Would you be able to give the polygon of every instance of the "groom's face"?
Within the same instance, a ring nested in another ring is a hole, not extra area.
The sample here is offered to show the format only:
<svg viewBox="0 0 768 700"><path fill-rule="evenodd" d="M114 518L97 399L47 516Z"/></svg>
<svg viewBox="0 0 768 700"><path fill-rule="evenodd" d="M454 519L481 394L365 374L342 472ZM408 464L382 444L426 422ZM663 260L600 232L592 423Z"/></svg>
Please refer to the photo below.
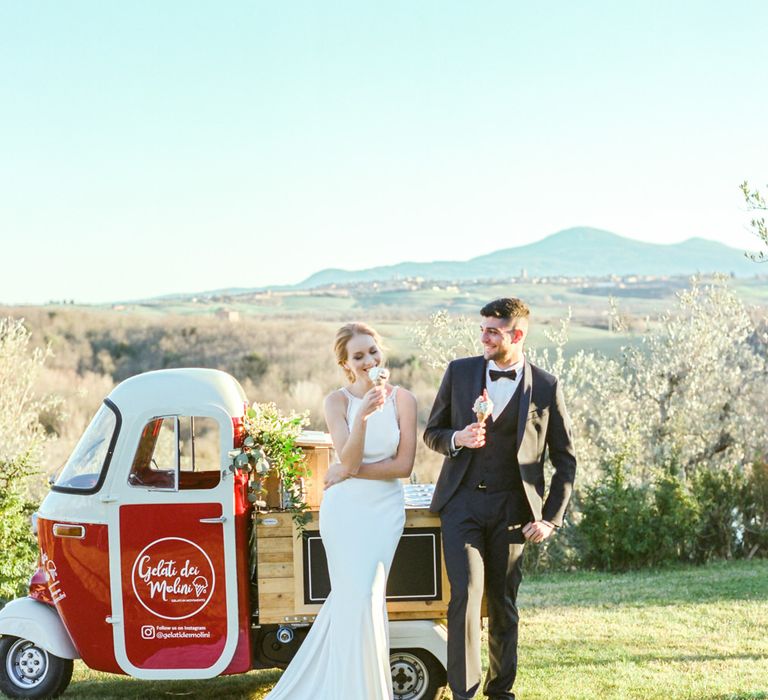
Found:
<svg viewBox="0 0 768 700"><path fill-rule="evenodd" d="M481 327L481 340L483 347L483 355L486 360L492 360L502 366L515 360L522 347L523 330L516 323L520 319L506 319L491 317L482 317Z"/></svg>

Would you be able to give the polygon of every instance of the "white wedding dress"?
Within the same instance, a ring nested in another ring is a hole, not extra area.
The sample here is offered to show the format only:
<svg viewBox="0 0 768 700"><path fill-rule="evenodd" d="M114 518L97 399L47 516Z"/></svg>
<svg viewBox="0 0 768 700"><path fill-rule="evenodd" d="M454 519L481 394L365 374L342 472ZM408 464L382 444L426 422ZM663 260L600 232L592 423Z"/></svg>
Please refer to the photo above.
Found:
<svg viewBox="0 0 768 700"><path fill-rule="evenodd" d="M385 600L386 581L394 554L405 523L403 486L398 479L377 480L350 478L325 490L320 510L320 531L327 556L331 585L331 591L302 645L275 687L267 696L267 700L390 700L393 696L389 657L388 621ZM363 459L365 464L393 457L396 453L400 437L396 407L396 387L382 407L368 418ZM343 389L348 402L347 421L350 426L362 401Z"/></svg>

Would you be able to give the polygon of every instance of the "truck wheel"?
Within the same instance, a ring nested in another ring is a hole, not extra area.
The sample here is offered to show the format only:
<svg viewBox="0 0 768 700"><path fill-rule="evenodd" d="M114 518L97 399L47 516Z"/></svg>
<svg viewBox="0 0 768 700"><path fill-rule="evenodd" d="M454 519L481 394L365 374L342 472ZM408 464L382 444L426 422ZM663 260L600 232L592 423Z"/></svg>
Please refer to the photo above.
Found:
<svg viewBox="0 0 768 700"><path fill-rule="evenodd" d="M390 665L392 674L394 694L394 700L438 700L442 695L447 679L445 670L438 660L430 653L423 649L399 649L390 651Z"/></svg>
<svg viewBox="0 0 768 700"><path fill-rule="evenodd" d="M30 641L16 637L5 636L0 639L0 690L10 698L24 698L37 700L58 697L67 687L72 676L73 664L72 659L63 659L48 652Z"/></svg>

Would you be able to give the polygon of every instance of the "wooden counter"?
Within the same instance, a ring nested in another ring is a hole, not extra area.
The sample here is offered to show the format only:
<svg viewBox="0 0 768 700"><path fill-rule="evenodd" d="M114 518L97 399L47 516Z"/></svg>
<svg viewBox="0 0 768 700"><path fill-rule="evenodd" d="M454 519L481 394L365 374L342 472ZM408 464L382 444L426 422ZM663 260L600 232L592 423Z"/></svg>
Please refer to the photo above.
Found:
<svg viewBox="0 0 768 700"><path fill-rule="evenodd" d="M313 620L320 608L329 587L325 557L319 534L318 510L314 508L304 534L299 538L289 512L279 511L257 514L255 543L257 568L259 623L266 624L308 622ZM439 517L422 508L406 508L406 522L387 585L389 619L438 619L446 617L449 594L449 587L443 560Z"/></svg>

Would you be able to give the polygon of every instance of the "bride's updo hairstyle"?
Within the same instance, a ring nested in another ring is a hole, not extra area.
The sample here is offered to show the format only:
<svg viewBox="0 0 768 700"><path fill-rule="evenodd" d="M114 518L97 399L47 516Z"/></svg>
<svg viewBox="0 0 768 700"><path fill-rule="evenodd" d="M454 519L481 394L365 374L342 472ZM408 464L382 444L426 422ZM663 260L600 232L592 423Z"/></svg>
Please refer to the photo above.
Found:
<svg viewBox="0 0 768 700"><path fill-rule="evenodd" d="M372 328L366 324L361 322L353 322L344 325L337 331L334 343L334 351L338 365L341 367L350 383L354 382L356 378L354 372L344 366L348 359L347 350L347 345L350 339L358 335L368 335L372 337L381 351L382 343L379 334Z"/></svg>

